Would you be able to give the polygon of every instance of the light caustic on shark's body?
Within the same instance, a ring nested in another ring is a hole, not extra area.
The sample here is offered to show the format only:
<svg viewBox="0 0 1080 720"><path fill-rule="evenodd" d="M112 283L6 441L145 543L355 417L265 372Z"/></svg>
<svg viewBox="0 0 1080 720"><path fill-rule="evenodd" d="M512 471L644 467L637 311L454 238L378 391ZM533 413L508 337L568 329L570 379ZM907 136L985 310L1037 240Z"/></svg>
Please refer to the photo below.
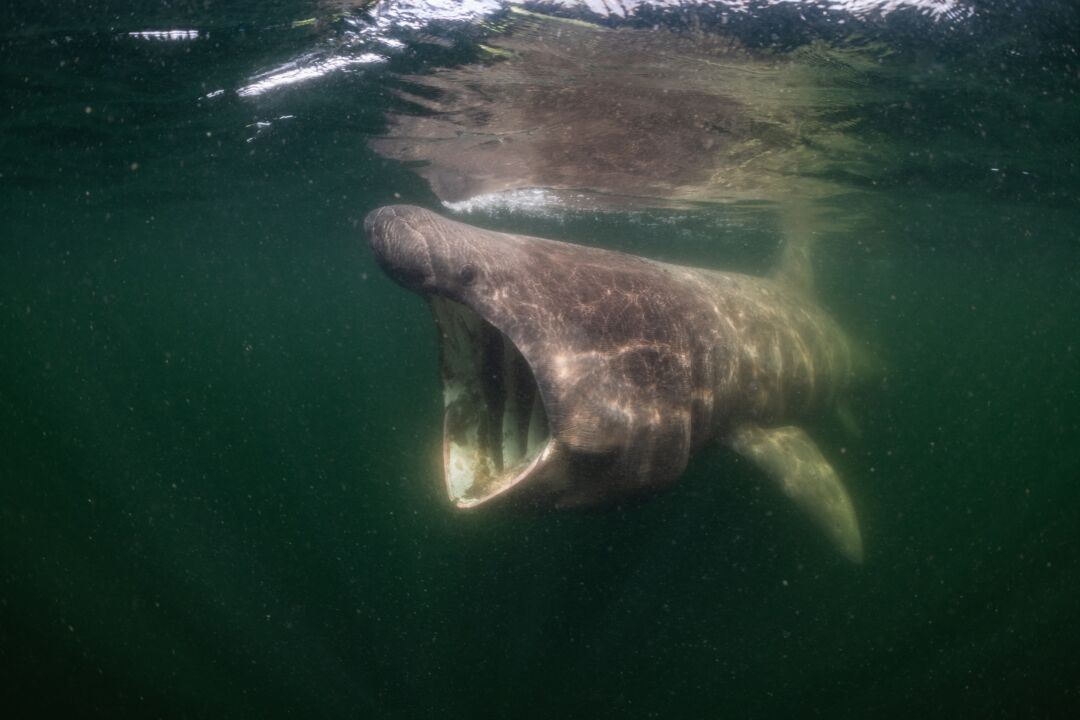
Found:
<svg viewBox="0 0 1080 720"><path fill-rule="evenodd" d="M665 264L617 252L476 228L413 206L389 206L370 213L365 225L379 265L396 282L430 300L440 337L440 364L445 403L443 452L446 487L451 502L464 509L503 499L520 499L563 507L588 506L621 499L669 486L683 473L691 452L710 441L720 441L755 463L813 518L845 556L862 560L862 541L852 502L837 474L805 431L794 423L839 401L854 374L853 350L843 332L800 285L800 272L780 272L770 279Z"/></svg>

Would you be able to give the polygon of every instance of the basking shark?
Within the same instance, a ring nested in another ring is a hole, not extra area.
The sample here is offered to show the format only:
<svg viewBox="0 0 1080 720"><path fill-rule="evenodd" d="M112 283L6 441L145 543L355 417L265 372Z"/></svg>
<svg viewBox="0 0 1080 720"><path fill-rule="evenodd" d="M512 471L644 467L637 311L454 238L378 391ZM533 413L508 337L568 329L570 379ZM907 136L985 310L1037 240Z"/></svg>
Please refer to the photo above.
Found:
<svg viewBox="0 0 1080 720"><path fill-rule="evenodd" d="M614 251L477 228L411 205L381 207L368 215L364 224L378 264L393 280L429 301L439 333L441 379L444 397L443 456L446 491L452 505L469 509L505 500L560 507L582 507L614 502L668 488L685 471L691 453L710 442L723 443L756 465L821 528L845 557L861 562L864 547L851 498L837 474L799 421L839 406L858 369L857 352L835 321L814 302L798 245L792 245L776 274L767 278L666 264Z"/></svg>

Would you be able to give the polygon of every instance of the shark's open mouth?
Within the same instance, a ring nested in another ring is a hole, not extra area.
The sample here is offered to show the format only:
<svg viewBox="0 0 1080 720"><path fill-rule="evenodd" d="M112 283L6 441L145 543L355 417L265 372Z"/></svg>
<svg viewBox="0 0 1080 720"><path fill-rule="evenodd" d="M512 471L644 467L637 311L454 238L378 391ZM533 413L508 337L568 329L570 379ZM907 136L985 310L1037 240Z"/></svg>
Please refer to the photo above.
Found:
<svg viewBox="0 0 1080 720"><path fill-rule="evenodd" d="M463 305L440 297L432 297L431 302L439 334L441 375L444 395L444 422L443 455L446 486L450 500L459 508L473 507L504 493L535 472L553 452L547 414L533 373L523 355L506 336L476 313Z"/></svg>

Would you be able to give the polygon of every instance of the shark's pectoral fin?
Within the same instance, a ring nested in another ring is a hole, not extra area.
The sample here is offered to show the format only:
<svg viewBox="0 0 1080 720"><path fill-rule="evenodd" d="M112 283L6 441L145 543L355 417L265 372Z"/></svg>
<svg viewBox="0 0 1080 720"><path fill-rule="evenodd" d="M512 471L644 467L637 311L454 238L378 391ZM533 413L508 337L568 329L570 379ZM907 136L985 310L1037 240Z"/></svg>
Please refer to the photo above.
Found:
<svg viewBox="0 0 1080 720"><path fill-rule="evenodd" d="M853 505L847 492L836 473L807 434L797 427L789 426L766 429L751 424L736 429L731 438L731 446L736 452L752 460L780 485L781 489L812 517L844 555L856 563L863 560L862 541Z"/></svg>

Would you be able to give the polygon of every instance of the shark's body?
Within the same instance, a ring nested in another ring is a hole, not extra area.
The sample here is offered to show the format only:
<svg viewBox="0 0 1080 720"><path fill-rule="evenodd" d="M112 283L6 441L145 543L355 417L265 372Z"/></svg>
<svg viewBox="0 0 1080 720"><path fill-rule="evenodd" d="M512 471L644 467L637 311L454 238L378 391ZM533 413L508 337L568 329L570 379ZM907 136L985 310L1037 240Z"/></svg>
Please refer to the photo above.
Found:
<svg viewBox="0 0 1080 720"><path fill-rule="evenodd" d="M587 506L666 488L683 473L691 453L710 441L723 442L761 466L825 531L847 557L862 559L862 542L851 501L839 478L798 422L829 407L845 392L853 374L853 350L839 326L794 282L671 265L620 253L538 238L487 231L446 219L416 206L391 206L374 211L365 221L372 247L382 268L400 284L430 299L440 332L441 368L445 400L444 455L447 491L452 503L463 508L514 498L562 506Z"/></svg>

